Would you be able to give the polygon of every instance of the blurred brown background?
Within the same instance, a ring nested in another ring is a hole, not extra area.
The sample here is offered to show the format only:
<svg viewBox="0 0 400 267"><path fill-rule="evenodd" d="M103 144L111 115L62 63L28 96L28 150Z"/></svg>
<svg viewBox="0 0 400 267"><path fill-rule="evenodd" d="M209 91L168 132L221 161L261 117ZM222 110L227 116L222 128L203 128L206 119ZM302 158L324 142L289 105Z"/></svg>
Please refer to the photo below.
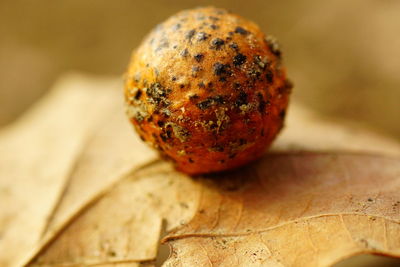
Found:
<svg viewBox="0 0 400 267"><path fill-rule="evenodd" d="M182 9L200 5L213 5L227 8L258 23L266 33L276 35L283 46L284 58L289 74L295 85L293 98L322 113L356 120L400 139L400 0L351 0L322 1L316 0L292 1L214 1L176 0L164 1L120 0L116 1L102 0L32 1L0 0L0 125L6 124L19 115L50 88L53 82L65 71L75 70L102 75L121 75L126 67L131 51L152 27L174 13Z"/></svg>

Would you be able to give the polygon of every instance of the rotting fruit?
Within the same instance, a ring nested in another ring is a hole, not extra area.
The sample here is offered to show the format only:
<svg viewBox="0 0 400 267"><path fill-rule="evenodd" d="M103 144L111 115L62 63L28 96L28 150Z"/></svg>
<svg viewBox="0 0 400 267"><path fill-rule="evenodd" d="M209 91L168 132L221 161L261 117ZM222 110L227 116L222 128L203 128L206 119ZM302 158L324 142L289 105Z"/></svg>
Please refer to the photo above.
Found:
<svg viewBox="0 0 400 267"><path fill-rule="evenodd" d="M128 117L142 139L160 151L163 156L172 160L180 171L190 174L200 174L225 170L240 166L261 156L283 126L291 86L281 62L281 52L274 38L264 35L257 25L239 16L222 9L207 7L193 9L180 12L156 27L133 53L126 75L125 86L125 97Z"/></svg>

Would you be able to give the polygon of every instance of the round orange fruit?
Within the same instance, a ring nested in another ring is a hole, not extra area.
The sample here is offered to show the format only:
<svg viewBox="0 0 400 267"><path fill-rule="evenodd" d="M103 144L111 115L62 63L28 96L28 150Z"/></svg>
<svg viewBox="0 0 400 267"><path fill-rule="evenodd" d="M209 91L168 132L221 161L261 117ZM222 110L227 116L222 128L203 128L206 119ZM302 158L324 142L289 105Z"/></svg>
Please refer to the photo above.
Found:
<svg viewBox="0 0 400 267"><path fill-rule="evenodd" d="M200 174L225 170L240 166L261 156L282 128L291 87L281 62L281 52L274 38L264 35L257 25L239 16L222 9L207 7L183 11L171 17L154 29L133 53L126 77L125 86L125 98L127 109L127 115L142 139L160 151L163 156L172 160L180 171L190 174Z"/></svg>

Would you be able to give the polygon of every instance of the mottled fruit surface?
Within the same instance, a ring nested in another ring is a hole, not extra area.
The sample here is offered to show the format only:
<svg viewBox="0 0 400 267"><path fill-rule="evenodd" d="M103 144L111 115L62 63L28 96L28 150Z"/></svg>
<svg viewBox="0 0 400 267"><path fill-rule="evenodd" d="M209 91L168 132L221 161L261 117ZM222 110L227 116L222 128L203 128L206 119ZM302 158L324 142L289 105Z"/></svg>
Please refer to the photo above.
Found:
<svg viewBox="0 0 400 267"><path fill-rule="evenodd" d="M156 27L133 53L126 77L125 86L125 97L127 109L127 115L142 139L160 151L162 155L174 161L177 169L190 174L199 174L225 170L240 166L259 157L270 144L282 127L291 87L281 62L281 52L274 38L264 35L256 24L222 9L209 7L194 9L180 12Z"/></svg>

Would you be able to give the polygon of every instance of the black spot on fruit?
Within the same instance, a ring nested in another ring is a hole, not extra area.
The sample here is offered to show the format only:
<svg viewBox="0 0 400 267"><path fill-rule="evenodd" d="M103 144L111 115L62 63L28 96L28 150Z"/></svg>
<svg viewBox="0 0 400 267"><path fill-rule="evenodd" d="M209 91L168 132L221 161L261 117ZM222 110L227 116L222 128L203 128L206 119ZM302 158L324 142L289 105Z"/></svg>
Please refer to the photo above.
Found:
<svg viewBox="0 0 400 267"><path fill-rule="evenodd" d="M216 50L220 50L221 48L225 43L225 41L219 38L216 38L212 40L211 43L211 47L209 48Z"/></svg>
<svg viewBox="0 0 400 267"><path fill-rule="evenodd" d="M246 60L246 56L240 53L236 55L233 59L233 65L235 66L239 66L243 64Z"/></svg>
<svg viewBox="0 0 400 267"><path fill-rule="evenodd" d="M203 60L204 56L203 54L199 53L194 55L194 59L198 62L201 62Z"/></svg>
<svg viewBox="0 0 400 267"><path fill-rule="evenodd" d="M243 28L239 26L237 27L236 27L234 32L242 35L247 35L249 32Z"/></svg>

